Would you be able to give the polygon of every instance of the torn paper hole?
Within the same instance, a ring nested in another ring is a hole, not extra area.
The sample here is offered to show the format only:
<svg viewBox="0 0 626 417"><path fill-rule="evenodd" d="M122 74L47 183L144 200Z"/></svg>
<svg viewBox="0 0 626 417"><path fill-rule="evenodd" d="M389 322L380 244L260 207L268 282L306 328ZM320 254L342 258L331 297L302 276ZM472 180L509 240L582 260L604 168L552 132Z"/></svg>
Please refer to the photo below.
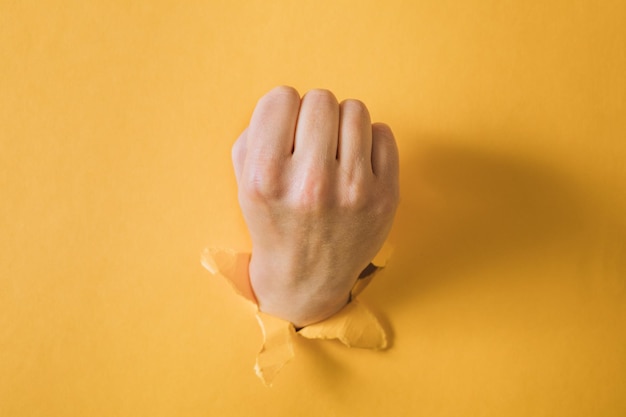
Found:
<svg viewBox="0 0 626 417"><path fill-rule="evenodd" d="M316 323L303 328L298 333L302 336L309 339L337 339L347 346L351 347L371 349L385 349L387 346L387 338L384 330L374 315L361 303L357 300L353 300L338 313L320 323Z"/></svg>
<svg viewBox="0 0 626 417"><path fill-rule="evenodd" d="M387 347L387 336L375 315L355 298L368 284L374 276L386 263L391 253L391 247L386 243L372 262L375 267L370 274L358 279L351 292L351 302L333 316L323 321L304 327L296 333L293 324L285 320L260 312L249 280L248 269L250 254L222 248L207 248L202 252L201 264L214 275L221 275L229 281L238 294L255 306L257 319L263 335L263 344L257 356L255 367L256 375L269 387L282 367L294 357L293 339L298 334L308 339L336 339L349 347L380 350Z"/></svg>

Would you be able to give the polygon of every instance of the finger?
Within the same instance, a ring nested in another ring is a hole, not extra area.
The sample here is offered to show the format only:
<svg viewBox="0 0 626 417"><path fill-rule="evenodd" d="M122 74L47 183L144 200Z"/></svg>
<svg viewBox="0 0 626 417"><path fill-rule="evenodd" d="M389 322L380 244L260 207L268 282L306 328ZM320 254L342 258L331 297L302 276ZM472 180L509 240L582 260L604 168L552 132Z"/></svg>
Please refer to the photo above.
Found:
<svg viewBox="0 0 626 417"><path fill-rule="evenodd" d="M295 136L294 152L294 156L299 159L306 158L313 158L316 160L334 161L336 159L338 135L339 115L339 109L337 101L334 95L330 92L326 90L311 90L303 97L300 108Z"/></svg>
<svg viewBox="0 0 626 417"><path fill-rule="evenodd" d="M247 138L248 128L246 128L240 135L234 144L232 148L231 155L236 178L238 184L240 184L241 177L245 160L247 147Z"/></svg>
<svg viewBox="0 0 626 417"><path fill-rule="evenodd" d="M396 182L399 174L399 157L396 142L393 134L390 128L386 124L380 123L376 123L372 125L372 166L374 174L378 177L387 180Z"/></svg>
<svg viewBox="0 0 626 417"><path fill-rule="evenodd" d="M265 161L272 161L289 156L292 152L294 133L298 116L298 111L300 103L300 97L297 91L291 87L281 86L273 89L260 99L253 113L248 130L247 148L248 156L257 159Z"/></svg>
<svg viewBox="0 0 626 417"><path fill-rule="evenodd" d="M342 102L340 108L341 117L339 135L338 154L338 158L341 164L349 170L360 169L364 169L372 171L371 163L372 141L372 130L369 112L364 104L358 100L349 99Z"/></svg>

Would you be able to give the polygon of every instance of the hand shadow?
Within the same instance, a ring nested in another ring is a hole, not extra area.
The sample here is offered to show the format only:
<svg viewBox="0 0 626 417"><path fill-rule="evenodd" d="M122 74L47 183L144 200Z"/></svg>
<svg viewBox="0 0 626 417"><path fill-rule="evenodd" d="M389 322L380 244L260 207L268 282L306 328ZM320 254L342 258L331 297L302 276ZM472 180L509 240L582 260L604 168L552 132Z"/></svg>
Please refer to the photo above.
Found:
<svg viewBox="0 0 626 417"><path fill-rule="evenodd" d="M430 144L423 146L401 161L401 200L391 237L395 250L386 273L388 279L379 280L376 285L377 305L414 303L416 294L446 280L463 278L466 271L508 256L513 252L532 249L556 242L565 242L579 232L581 221L580 197L573 183L548 167L516 155L486 150Z"/></svg>

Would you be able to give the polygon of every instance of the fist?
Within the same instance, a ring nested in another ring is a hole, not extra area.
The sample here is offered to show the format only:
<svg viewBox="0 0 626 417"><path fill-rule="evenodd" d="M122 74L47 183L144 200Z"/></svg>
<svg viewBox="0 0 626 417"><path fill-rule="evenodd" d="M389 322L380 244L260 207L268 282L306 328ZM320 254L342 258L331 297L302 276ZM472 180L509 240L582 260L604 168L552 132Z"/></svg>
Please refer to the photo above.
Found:
<svg viewBox="0 0 626 417"><path fill-rule="evenodd" d="M372 124L367 108L359 100L345 100L339 104L331 92L324 90L311 90L301 99L297 91L289 87L276 87L259 100L248 126L234 144L232 155L238 186L239 202L252 239L252 255L249 267L250 282L261 311L285 319L300 327L328 318L340 310L348 302L351 289L361 273L381 248L391 228L399 197L398 177L399 167L397 146L390 128L383 124Z"/></svg>

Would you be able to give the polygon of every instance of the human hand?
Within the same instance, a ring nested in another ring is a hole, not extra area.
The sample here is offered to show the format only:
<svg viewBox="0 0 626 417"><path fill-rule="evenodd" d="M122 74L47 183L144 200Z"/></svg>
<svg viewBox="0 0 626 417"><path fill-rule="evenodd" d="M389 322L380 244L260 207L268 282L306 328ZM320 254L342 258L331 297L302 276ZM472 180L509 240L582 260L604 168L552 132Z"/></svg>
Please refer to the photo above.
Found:
<svg viewBox="0 0 626 417"><path fill-rule="evenodd" d="M250 282L261 311L288 320L299 328L328 318L345 306L349 299L350 292L359 275L379 251L389 233L398 202L398 153L394 137L389 127L383 124L371 124L369 113L364 104L356 100L346 100L339 104L334 96L327 90L312 90L301 99L297 91L289 87L277 87L261 98L254 111L249 125L233 146L233 161L239 189L239 201L253 242L252 255L249 267Z"/></svg>

